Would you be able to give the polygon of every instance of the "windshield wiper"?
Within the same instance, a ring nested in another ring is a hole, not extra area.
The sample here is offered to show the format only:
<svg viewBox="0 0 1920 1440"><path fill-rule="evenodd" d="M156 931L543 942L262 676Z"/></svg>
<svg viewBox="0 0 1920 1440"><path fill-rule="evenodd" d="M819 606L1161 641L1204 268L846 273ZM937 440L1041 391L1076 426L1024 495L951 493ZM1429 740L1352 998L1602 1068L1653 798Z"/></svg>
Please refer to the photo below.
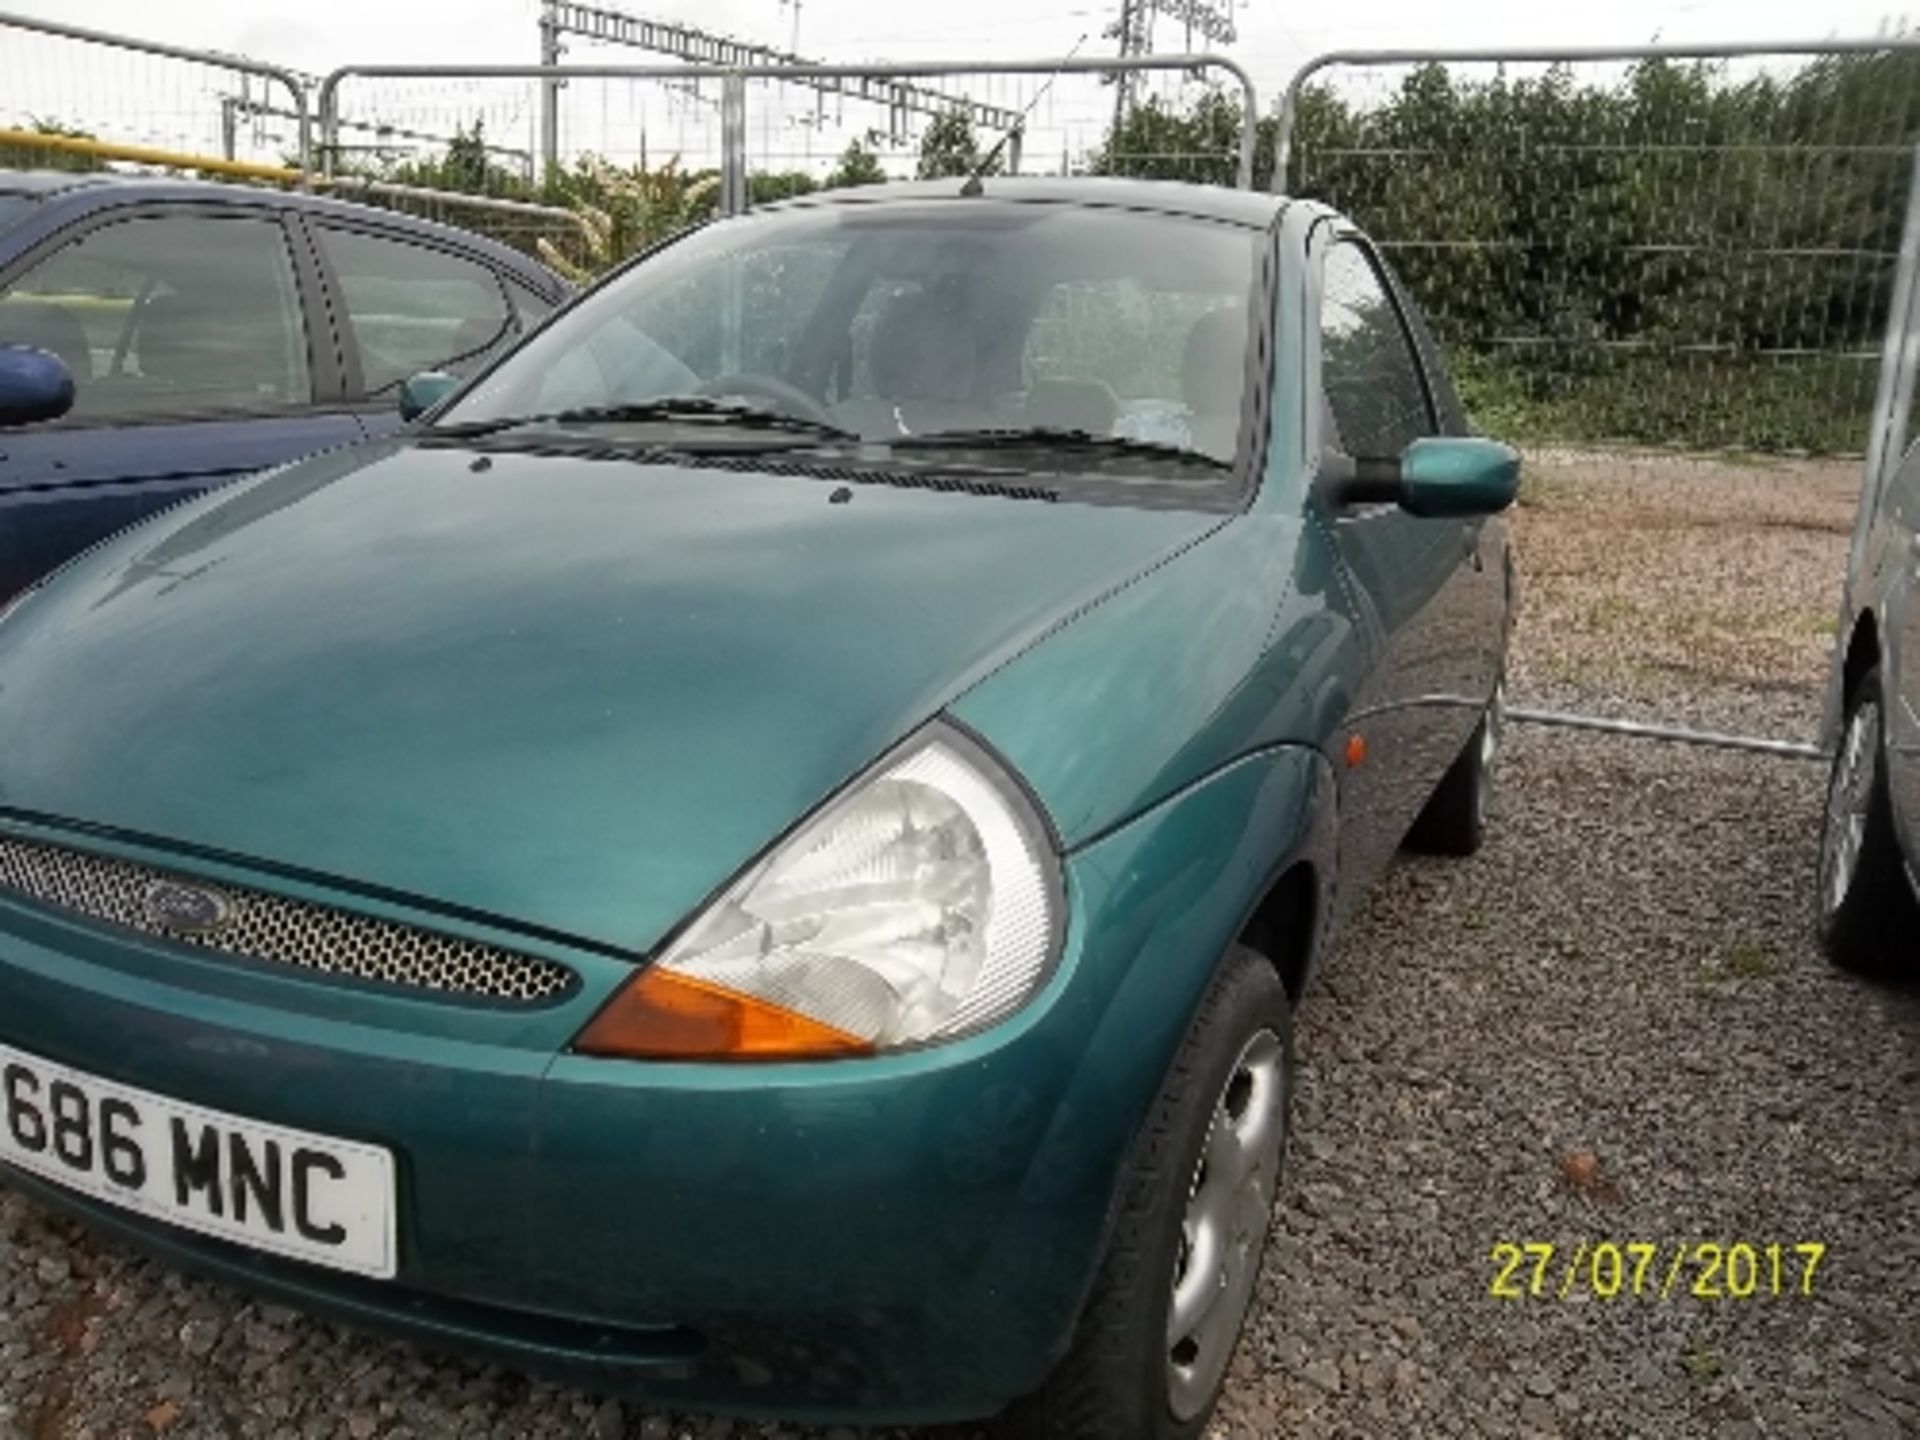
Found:
<svg viewBox="0 0 1920 1440"><path fill-rule="evenodd" d="M467 440L525 427L684 421L706 422L746 429L775 429L821 438L858 441L859 436L836 425L788 413L691 396L681 396L628 404L572 408L551 412L429 427L419 433L421 439Z"/></svg>
<svg viewBox="0 0 1920 1440"><path fill-rule="evenodd" d="M937 431L923 434L890 438L886 443L893 449L982 449L1032 448L1056 451L1082 451L1192 464L1223 471L1233 469L1232 462L1185 446L1121 436L1099 435L1079 428L1037 427Z"/></svg>

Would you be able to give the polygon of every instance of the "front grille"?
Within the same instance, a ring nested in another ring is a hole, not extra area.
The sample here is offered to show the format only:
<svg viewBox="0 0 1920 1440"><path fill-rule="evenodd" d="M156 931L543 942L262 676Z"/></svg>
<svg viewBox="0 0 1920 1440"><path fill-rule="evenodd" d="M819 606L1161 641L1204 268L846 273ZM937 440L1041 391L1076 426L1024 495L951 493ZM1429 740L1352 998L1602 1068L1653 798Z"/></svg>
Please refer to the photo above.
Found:
<svg viewBox="0 0 1920 1440"><path fill-rule="evenodd" d="M213 884L158 868L0 834L0 893L11 892L76 914L192 946L303 969L405 987L520 1002L540 1001L566 991L574 981L570 970L551 961L436 932L268 892ZM155 892L183 886L217 907L220 919L209 928L191 929L156 918Z"/></svg>

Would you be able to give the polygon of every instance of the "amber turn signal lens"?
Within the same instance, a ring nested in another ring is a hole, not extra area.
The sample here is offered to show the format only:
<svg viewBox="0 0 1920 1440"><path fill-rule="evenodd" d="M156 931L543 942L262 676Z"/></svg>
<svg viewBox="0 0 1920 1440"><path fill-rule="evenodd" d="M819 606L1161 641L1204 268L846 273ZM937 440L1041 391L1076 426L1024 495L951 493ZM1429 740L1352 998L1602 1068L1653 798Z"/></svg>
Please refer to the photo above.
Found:
<svg viewBox="0 0 1920 1440"><path fill-rule="evenodd" d="M655 966L625 985L588 1025L575 1042L575 1050L592 1055L646 1059L711 1060L849 1057L873 1053L869 1042L785 1008Z"/></svg>

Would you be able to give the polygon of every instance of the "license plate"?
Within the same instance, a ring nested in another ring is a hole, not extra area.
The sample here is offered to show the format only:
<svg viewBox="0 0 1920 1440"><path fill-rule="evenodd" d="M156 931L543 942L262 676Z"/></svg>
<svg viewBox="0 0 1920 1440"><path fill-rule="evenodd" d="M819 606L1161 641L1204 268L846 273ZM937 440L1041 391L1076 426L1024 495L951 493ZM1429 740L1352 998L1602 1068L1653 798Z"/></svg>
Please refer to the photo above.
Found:
<svg viewBox="0 0 1920 1440"><path fill-rule="evenodd" d="M0 1160L106 1203L257 1249L384 1280L394 1275L397 1261L392 1155L383 1148L290 1129L188 1104L105 1080L0 1045Z"/></svg>

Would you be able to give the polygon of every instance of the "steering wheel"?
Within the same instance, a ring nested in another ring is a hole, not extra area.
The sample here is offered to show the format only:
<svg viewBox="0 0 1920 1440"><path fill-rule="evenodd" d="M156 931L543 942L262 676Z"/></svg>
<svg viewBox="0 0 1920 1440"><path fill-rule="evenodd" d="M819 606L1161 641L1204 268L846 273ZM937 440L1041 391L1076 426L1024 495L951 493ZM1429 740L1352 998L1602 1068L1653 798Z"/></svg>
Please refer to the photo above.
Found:
<svg viewBox="0 0 1920 1440"><path fill-rule="evenodd" d="M744 396L772 401L781 411L824 425L832 425L833 421L822 404L797 386L771 375L743 372L717 376L699 383L694 389L694 394L709 398Z"/></svg>

